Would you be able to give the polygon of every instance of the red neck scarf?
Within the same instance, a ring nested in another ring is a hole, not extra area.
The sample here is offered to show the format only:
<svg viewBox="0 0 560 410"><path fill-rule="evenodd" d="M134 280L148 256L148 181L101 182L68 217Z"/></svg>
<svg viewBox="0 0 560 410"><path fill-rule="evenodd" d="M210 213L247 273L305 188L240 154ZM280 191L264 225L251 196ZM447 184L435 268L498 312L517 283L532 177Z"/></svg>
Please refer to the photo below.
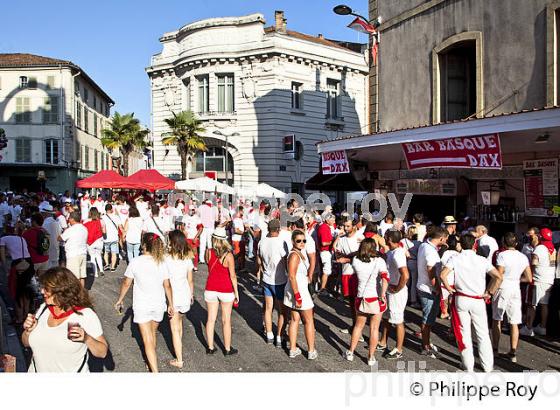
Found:
<svg viewBox="0 0 560 410"><path fill-rule="evenodd" d="M541 240L540 245L543 245L548 249L549 253L549 254L553 254L555 250L554 246L552 242L553 241Z"/></svg>
<svg viewBox="0 0 560 410"><path fill-rule="evenodd" d="M364 237L367 238L373 238L375 235L375 233L371 232L366 232L365 234L364 232Z"/></svg>
<svg viewBox="0 0 560 410"><path fill-rule="evenodd" d="M56 314L54 310L54 306L52 305L48 305L48 308L50 312L54 319L59 320L57 319L62 319L68 317L74 313L80 311L84 309L84 307L74 307L71 309L60 314Z"/></svg>

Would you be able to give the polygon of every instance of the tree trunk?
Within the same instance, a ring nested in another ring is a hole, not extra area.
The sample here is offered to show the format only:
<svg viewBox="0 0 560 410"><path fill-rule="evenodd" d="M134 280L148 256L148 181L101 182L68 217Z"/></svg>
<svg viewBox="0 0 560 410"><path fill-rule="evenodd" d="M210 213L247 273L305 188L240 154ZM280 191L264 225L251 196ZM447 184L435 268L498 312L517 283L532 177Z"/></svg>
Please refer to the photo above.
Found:
<svg viewBox="0 0 560 410"><path fill-rule="evenodd" d="M184 180L188 179L187 170L187 154L185 151L181 151L180 153L181 169L181 179Z"/></svg>
<svg viewBox="0 0 560 410"><path fill-rule="evenodd" d="M125 176L129 176L129 153L124 151L120 154L122 155L123 169L123 175Z"/></svg>

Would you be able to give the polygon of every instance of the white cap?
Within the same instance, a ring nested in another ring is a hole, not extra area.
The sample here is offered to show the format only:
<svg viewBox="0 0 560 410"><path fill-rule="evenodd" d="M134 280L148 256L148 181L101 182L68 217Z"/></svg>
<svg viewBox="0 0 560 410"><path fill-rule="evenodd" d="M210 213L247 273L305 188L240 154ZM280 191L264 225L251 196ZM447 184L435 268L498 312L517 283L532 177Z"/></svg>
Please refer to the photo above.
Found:
<svg viewBox="0 0 560 410"><path fill-rule="evenodd" d="M42 212L52 213L54 210L54 208L49 204L44 204L40 206L39 207L39 211Z"/></svg>

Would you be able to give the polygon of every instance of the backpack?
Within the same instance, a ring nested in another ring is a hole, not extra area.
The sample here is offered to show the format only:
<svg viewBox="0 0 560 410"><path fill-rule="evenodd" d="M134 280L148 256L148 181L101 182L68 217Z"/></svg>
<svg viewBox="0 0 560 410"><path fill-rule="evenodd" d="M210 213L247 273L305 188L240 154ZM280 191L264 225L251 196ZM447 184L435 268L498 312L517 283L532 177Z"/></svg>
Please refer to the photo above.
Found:
<svg viewBox="0 0 560 410"><path fill-rule="evenodd" d="M36 250L38 255L48 255L50 247L50 242L49 235L42 229L37 231L37 248Z"/></svg>

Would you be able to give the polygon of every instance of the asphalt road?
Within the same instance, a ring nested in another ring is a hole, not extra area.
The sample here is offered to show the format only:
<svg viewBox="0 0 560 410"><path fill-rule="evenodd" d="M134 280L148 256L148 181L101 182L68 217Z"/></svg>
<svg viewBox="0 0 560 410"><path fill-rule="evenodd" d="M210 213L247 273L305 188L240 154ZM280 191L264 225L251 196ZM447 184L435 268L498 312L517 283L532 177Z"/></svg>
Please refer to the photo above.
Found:
<svg viewBox="0 0 560 410"><path fill-rule="evenodd" d="M206 312L203 293L207 276L206 265L201 265L195 276L195 303L187 314L184 322L183 351L185 365L181 371L167 364L173 357L170 331L167 318L160 324L157 343L157 349L160 372L323 372L370 371L367 361L367 351L365 343L360 343L353 362L344 361L342 354L348 347L350 336L339 331L349 325L349 308L339 299L328 297L315 299L316 346L319 356L314 362L306 359L307 349L301 325L298 343L305 354L291 360L285 350L266 344L262 336L262 308L263 298L259 292L252 289L256 278L251 274L241 274L239 278L240 306L232 315L233 337L233 346L239 350L239 355L224 357L222 353L221 324L218 316L216 345L220 351L210 357L205 354L205 344L204 326L206 319ZM145 372L146 366L142 356L141 339L137 326L132 323L131 290L125 302L125 315L119 316L113 308L125 267L123 262L115 273L108 273L103 277L90 279L89 283L96 310L101 319L106 337L110 345L110 354L103 361L92 359L89 364L92 371ZM419 355L420 341L413 333L419 329L421 315L419 311L408 308L406 314L406 339L403 359L389 362L378 355L379 370L392 371L444 370L455 371L460 370L460 358L457 347L447 336L449 320L439 320L434 329L432 342L437 345L442 356L438 359L428 359ZM494 367L500 371L548 370L560 370L560 343L546 338L537 337L520 341L517 364L497 358ZM501 342L501 351L508 351L509 336L503 335ZM390 336L389 347L394 346L394 340Z"/></svg>

